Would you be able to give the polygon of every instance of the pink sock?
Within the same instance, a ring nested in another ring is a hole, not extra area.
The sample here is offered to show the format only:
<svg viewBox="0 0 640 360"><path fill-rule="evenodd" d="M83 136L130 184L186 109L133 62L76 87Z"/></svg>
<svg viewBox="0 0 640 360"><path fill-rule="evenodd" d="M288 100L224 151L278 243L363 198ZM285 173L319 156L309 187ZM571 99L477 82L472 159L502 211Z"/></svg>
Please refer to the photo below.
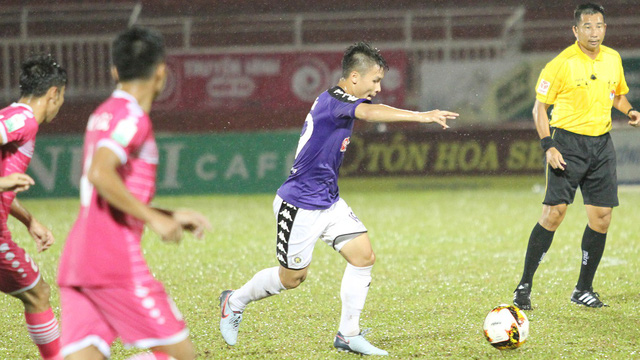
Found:
<svg viewBox="0 0 640 360"><path fill-rule="evenodd" d="M53 313L51 307L47 310L40 313L29 313L25 312L25 317L28 331L32 340L37 346L44 360L62 360L63 358L60 353L60 336L58 327L58 323Z"/></svg>

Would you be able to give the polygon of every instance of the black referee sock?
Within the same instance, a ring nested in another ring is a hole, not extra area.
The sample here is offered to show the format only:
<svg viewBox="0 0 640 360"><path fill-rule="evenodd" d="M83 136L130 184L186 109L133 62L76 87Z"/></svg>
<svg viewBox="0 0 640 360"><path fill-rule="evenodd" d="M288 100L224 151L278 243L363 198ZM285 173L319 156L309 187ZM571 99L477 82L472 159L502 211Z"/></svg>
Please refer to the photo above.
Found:
<svg viewBox="0 0 640 360"><path fill-rule="evenodd" d="M582 264L579 279L576 288L581 291L592 289L592 284L595 274L604 251L607 233L602 234L593 230L587 225L584 232L582 240Z"/></svg>
<svg viewBox="0 0 640 360"><path fill-rule="evenodd" d="M527 283L532 284L533 277L541 261L551 245L555 231L550 231L545 229L537 222L531 233L528 244L525 260L524 269L520 285Z"/></svg>

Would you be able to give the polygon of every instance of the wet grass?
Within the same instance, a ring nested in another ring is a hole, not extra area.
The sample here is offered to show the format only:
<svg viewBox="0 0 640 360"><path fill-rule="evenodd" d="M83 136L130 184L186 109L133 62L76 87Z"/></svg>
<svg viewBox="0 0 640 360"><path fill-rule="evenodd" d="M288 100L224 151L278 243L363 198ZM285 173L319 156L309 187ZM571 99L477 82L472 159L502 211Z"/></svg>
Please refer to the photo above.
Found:
<svg viewBox="0 0 640 360"><path fill-rule="evenodd" d="M527 238L541 211L540 178L511 178L386 179L344 180L341 194L369 229L377 260L361 326L374 328L368 339L397 359L482 359L503 358L534 359L619 359L640 358L638 335L640 300L638 281L640 244L640 192L632 189L620 190L621 206L615 210L604 257L594 285L610 308L590 309L573 306L568 299L579 274L580 240L586 221L581 198L577 197L536 276L532 298L535 309L528 312L531 329L530 339L518 350L501 352L492 348L480 333L484 316L493 306L510 301L521 272ZM188 237L179 247L161 243L154 234L146 233L144 243L145 255L156 276L163 281L185 317L201 359L349 359L353 356L335 353L331 344L340 318L339 286L345 264L343 258L321 243L316 248L307 281L297 289L250 305L246 310L237 346L227 347L218 332L218 295L222 289L239 287L257 271L277 264L274 255L274 222L271 210L272 194L227 196L163 197L155 202L162 207L192 207L209 215L215 228L202 242ZM33 254L49 284L54 282L57 258L78 208L76 199L28 200L22 202L43 222L51 226L59 242L49 251L38 255L22 227L15 224L14 237ZM38 359L37 351L27 336L20 302L4 295L0 299L0 359ZM113 348L113 359L122 359L136 352L116 343ZM57 314L60 299L54 286L52 303Z"/></svg>

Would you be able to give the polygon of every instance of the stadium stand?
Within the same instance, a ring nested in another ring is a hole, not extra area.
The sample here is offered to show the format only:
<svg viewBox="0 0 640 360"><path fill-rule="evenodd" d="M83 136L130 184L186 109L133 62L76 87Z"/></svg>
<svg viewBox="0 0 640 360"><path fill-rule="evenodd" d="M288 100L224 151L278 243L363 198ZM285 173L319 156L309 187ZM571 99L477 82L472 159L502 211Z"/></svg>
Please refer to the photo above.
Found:
<svg viewBox="0 0 640 360"><path fill-rule="evenodd" d="M112 35L132 23L154 27L162 32L172 53L203 51L210 53L227 53L253 51L339 51L354 41L365 39L384 49L403 49L411 51L411 61L448 61L497 58L509 55L509 51L533 52L557 52L573 41L570 15L575 5L550 1L533 1L495 0L483 2L481 7L477 1L467 0L425 2L417 0L398 0L391 2L377 2L373 11L370 3L351 0L328 0L321 2L302 2L295 0L267 1L192 0L188 2L143 0L138 2L114 0L103 1L61 0L52 5L50 1L40 0L23 1L4 0L0 6L0 97L8 101L17 95L16 65L32 51L50 51L67 67L70 73L67 110L78 114L93 106L112 89L108 57ZM636 31L640 18L629 13L632 0L614 0L606 3L608 26L607 44L619 50L636 46L640 36ZM251 129L255 122L240 110L230 110L222 116L235 120L218 125L210 120L188 127L187 131ZM279 119L269 126L282 127L297 126L304 114L274 111L268 118ZM80 132L85 124L83 117L49 127L46 132ZM175 125L174 114L159 112L160 130L186 130ZM409 79L409 86L417 86L415 79ZM193 111L199 117L211 115Z"/></svg>

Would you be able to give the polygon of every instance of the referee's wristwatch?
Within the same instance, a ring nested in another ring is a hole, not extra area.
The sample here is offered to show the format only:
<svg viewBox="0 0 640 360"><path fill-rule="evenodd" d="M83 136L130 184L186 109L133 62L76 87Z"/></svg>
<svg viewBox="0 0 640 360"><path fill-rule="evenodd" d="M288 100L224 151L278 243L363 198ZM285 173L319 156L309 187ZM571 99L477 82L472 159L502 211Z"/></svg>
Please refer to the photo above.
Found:
<svg viewBox="0 0 640 360"><path fill-rule="evenodd" d="M632 106L627 112L626 115L628 118L632 118L630 117L630 113L631 111L635 111L635 110Z"/></svg>

